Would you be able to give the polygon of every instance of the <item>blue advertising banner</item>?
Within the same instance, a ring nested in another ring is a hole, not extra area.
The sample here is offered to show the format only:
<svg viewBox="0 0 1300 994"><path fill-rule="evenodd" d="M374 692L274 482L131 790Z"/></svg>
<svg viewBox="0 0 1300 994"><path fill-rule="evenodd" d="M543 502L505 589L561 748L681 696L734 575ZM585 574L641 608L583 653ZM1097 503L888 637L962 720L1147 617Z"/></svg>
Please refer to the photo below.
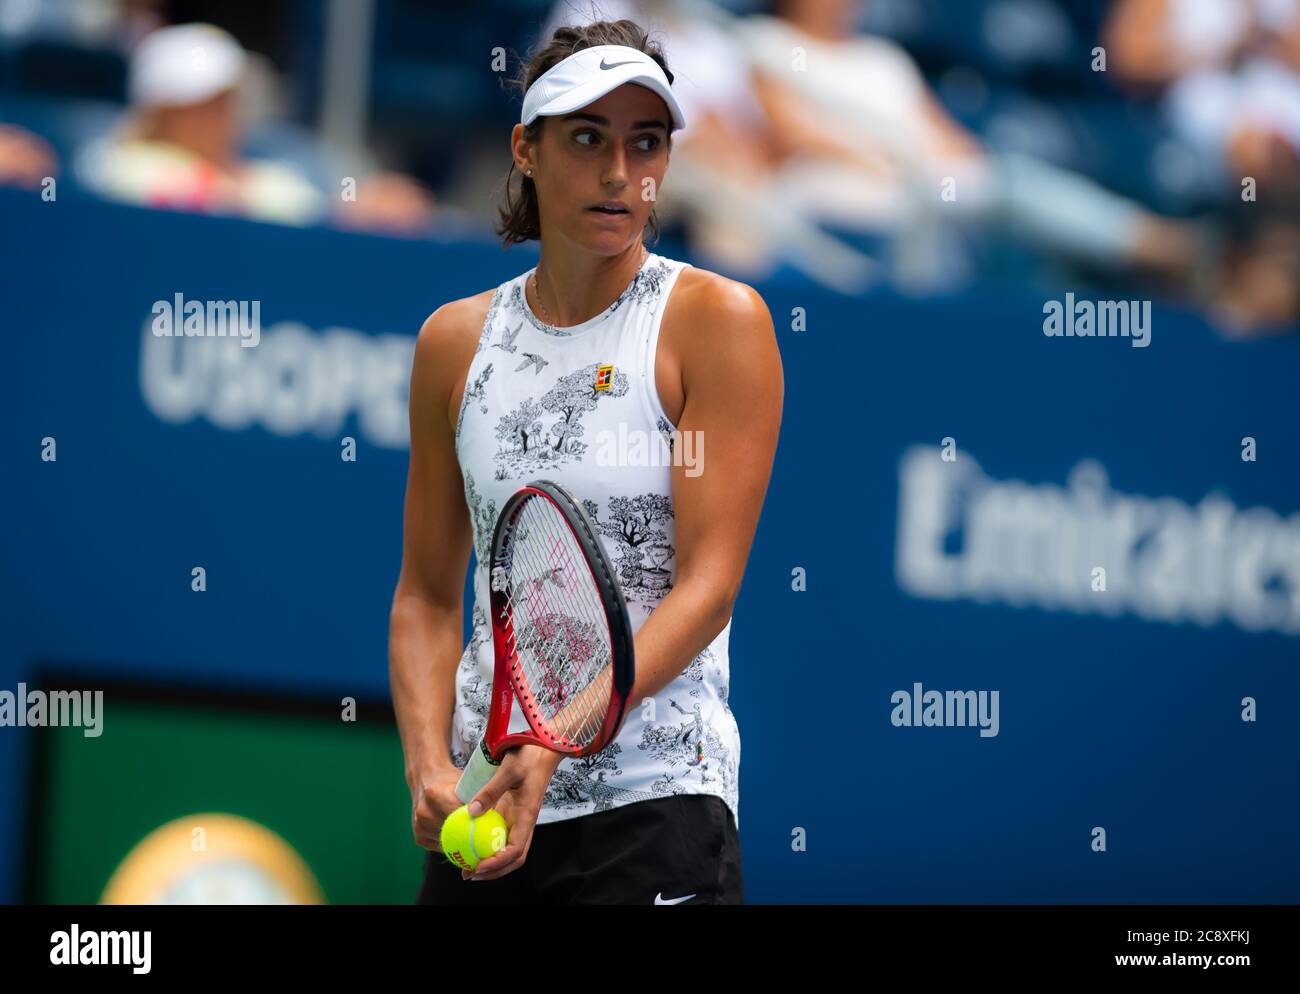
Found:
<svg viewBox="0 0 1300 994"><path fill-rule="evenodd" d="M785 369L785 412L775 470L731 629L731 701L743 742L740 789L747 900L761 902L1265 902L1300 901L1300 465L1296 449L1300 338L1225 343L1194 316L1160 306L1080 308L1075 296L914 300L882 292L862 300L774 285L760 288L773 313ZM487 242L410 242L0 193L4 362L4 554L0 562L0 692L14 692L50 661L113 678L320 695L386 696L388 610L400 560L408 376L415 331L439 304L495 286L532 265L535 256ZM0 727L0 901L18 898L32 728ZM218 343L159 333L182 324L192 301L236 332ZM1124 316L1130 335L1079 335ZM206 570L206 592L191 590L193 568Z"/></svg>

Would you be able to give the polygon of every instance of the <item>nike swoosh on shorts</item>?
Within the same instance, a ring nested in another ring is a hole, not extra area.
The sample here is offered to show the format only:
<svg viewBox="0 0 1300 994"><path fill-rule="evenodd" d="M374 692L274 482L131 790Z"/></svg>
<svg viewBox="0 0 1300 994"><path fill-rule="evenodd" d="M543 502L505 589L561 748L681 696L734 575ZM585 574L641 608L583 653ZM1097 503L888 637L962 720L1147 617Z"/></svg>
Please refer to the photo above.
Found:
<svg viewBox="0 0 1300 994"><path fill-rule="evenodd" d="M656 905L677 905L697 895L692 894L672 899L663 899L661 891L656 897L654 903Z"/></svg>

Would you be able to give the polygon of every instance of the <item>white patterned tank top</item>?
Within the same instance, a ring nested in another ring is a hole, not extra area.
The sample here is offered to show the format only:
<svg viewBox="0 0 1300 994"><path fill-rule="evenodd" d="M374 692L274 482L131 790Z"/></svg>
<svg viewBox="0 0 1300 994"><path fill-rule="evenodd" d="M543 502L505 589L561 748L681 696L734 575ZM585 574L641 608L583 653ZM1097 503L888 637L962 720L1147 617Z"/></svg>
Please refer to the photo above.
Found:
<svg viewBox="0 0 1300 994"><path fill-rule="evenodd" d="M456 427L456 449L472 521L475 553L473 629L457 670L450 749L454 764L463 768L485 729L494 667L487 565L498 511L519 487L539 477L564 485L584 504L621 583L634 632L673 587L676 570L671 472L676 430L664 411L655 384L656 345L666 302L685 264L649 252L635 278L608 308L586 322L565 328L550 326L533 314L523 291L532 269L499 286L493 294L467 378ZM738 791L739 731L728 703L730 618L720 634L649 704L630 700L621 734L598 754L561 760L546 794L537 822L544 824L673 794L715 794L725 801L739 825Z"/></svg>

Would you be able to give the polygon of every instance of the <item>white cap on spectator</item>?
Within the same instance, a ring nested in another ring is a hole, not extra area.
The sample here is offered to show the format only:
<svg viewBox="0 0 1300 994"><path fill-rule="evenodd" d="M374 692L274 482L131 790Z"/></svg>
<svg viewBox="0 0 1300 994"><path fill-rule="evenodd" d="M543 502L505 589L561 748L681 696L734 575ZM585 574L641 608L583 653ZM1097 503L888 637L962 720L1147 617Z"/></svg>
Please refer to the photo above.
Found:
<svg viewBox="0 0 1300 994"><path fill-rule="evenodd" d="M621 85L631 82L647 87L660 96L668 106L675 129L685 128L684 117L662 68L649 55L628 46L604 45L579 50L558 63L542 75L529 87L523 102L521 121L524 125L531 124L536 117L566 114L589 104Z"/></svg>
<svg viewBox="0 0 1300 994"><path fill-rule="evenodd" d="M131 103L137 106L166 106L198 104L239 84L244 69L245 53L237 41L227 32L212 25L196 23L162 28L146 36L133 51L130 64L128 89Z"/></svg>

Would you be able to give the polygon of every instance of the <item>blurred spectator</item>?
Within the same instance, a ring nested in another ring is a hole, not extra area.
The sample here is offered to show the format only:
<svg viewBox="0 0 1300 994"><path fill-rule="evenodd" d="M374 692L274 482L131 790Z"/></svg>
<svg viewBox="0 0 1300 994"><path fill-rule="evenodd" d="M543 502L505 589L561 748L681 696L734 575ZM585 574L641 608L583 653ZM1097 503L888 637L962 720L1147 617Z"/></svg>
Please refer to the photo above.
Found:
<svg viewBox="0 0 1300 994"><path fill-rule="evenodd" d="M152 207L239 214L287 223L308 223L317 219L323 211L322 194L292 167L272 161L238 161L239 134L236 91L244 73L245 55L238 43L223 30L206 25L186 25L159 30L144 39L132 54L128 93L134 113L119 135L88 157L85 178L93 188L105 195Z"/></svg>
<svg viewBox="0 0 1300 994"><path fill-rule="evenodd" d="M954 224L981 232L993 230L1041 249L1111 271L1137 269L1187 285L1208 262L1211 241L1195 226L1161 217L1079 175L1034 158L988 150L944 111L909 55L895 43L856 32L863 6L856 0L776 0L776 16L759 16L739 21L737 35L750 53L760 97L779 130L798 146L815 151L802 175L789 171L786 195L830 222L889 232L899 239L899 273L906 283L937 288L949 282L950 272L936 267Z"/></svg>
<svg viewBox="0 0 1300 994"><path fill-rule="evenodd" d="M1270 219L1262 223L1257 232L1230 251L1223 281L1211 303L1212 315L1217 325L1233 337L1253 337L1265 334L1294 333L1300 318L1300 228L1295 223Z"/></svg>
<svg viewBox="0 0 1300 994"><path fill-rule="evenodd" d="M11 185L33 190L39 189L45 178L57 175L58 167L54 152L44 140L17 126L0 124L0 185Z"/></svg>
<svg viewBox="0 0 1300 994"><path fill-rule="evenodd" d="M63 39L89 45L105 45L127 49L145 35L165 23L161 12L162 0L0 0L0 34L9 38L35 37Z"/></svg>
<svg viewBox="0 0 1300 994"><path fill-rule="evenodd" d="M419 233L427 228L433 216L432 196L414 181L393 173L360 184L354 200L339 199L336 206L296 168L287 162L242 157L238 91L245 74L246 53L230 34L211 25L193 24L163 28L147 36L132 52L128 84L131 115L117 136L86 149L77 171L87 185L104 195L151 207L234 214L281 223L306 224L335 219L349 226L396 233Z"/></svg>
<svg viewBox="0 0 1300 994"><path fill-rule="evenodd" d="M687 118L669 174L670 204L684 200L689 208L692 252L719 259L729 270L761 274L771 255L795 250L795 263L845 290L863 282L864 267L843 243L811 234L850 233L887 239L895 281L914 290L956 289L970 269L953 231L996 232L1073 260L1113 271L1144 270L1162 278L1189 283L1208 266L1213 242L1196 225L1165 219L1079 175L1028 157L988 151L941 107L909 54L893 42L857 32L864 8L859 0L775 0L775 16L734 17L707 0L604 0L583 12L581 3L561 0L553 10L544 37L559 23L625 16L640 20L662 38Z"/></svg>
<svg viewBox="0 0 1300 994"><path fill-rule="evenodd" d="M1171 127L1219 177L1218 193L1225 198L1236 198L1242 177L1254 177L1261 201L1296 200L1300 192L1300 0L1120 0L1111 10L1103 36L1118 76L1137 87L1164 89L1164 105Z"/></svg>
<svg viewBox="0 0 1300 994"><path fill-rule="evenodd" d="M1276 39L1287 34L1297 14L1297 0L1115 0L1108 14L1101 39L1107 52L1109 68L1131 84L1160 88L1196 72L1230 67L1255 52L1274 48Z"/></svg>

